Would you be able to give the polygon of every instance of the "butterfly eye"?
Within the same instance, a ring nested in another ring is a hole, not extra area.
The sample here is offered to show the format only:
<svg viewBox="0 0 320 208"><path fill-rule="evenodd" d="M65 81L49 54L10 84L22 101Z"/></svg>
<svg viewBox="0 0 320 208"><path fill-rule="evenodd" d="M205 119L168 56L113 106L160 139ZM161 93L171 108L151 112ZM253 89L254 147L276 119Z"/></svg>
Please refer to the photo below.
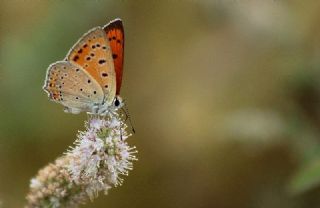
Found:
<svg viewBox="0 0 320 208"><path fill-rule="evenodd" d="M122 106L123 108L123 103L124 105L122 98L120 96L116 96L113 102L113 106L117 109L121 108Z"/></svg>
<svg viewBox="0 0 320 208"><path fill-rule="evenodd" d="M120 102L117 98L114 103L114 104L117 108L120 104Z"/></svg>

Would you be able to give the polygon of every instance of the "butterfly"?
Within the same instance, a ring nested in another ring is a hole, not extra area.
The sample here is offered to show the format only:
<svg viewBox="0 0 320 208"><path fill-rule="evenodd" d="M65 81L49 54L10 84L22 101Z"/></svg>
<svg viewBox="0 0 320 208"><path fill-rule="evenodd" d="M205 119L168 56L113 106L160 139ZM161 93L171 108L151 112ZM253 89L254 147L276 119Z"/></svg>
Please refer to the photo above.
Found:
<svg viewBox="0 0 320 208"><path fill-rule="evenodd" d="M103 114L108 111L122 106L122 100L119 95L121 86L124 55L124 32L122 20L117 18L106 25L102 27L95 27L82 36L69 51L66 57L63 61L59 61L52 64L48 67L45 82L43 88L47 93L49 98L54 101L61 104L65 107L65 112L76 114L82 112L86 112L94 114Z"/></svg>

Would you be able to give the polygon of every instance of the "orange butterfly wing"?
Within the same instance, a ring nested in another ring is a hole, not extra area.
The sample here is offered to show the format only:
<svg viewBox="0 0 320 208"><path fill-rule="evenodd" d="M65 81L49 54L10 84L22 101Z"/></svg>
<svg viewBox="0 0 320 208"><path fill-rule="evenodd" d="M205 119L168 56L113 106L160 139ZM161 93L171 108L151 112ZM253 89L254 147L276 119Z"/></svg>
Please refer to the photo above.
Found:
<svg viewBox="0 0 320 208"><path fill-rule="evenodd" d="M106 33L111 48L113 60L114 62L114 67L116 75L116 95L119 95L121 86L122 78L123 67L124 53L124 32L123 25L121 19L115 19L103 27Z"/></svg>
<svg viewBox="0 0 320 208"><path fill-rule="evenodd" d="M100 27L96 27L91 30L83 36L80 39L72 48L69 52L67 56L66 60L77 66L81 67L93 77L100 85L104 91L105 95L106 102L110 105L112 102L116 93L116 77L112 55L112 51L107 37L104 30ZM88 84L92 83L88 79Z"/></svg>

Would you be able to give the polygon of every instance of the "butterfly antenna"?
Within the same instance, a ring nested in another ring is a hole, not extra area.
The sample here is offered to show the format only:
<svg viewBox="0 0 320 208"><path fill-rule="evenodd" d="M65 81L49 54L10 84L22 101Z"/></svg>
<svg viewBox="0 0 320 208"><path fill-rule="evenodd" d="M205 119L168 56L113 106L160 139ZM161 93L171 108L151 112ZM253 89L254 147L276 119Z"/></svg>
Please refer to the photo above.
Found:
<svg viewBox="0 0 320 208"><path fill-rule="evenodd" d="M125 105L121 108L125 115L126 116L125 121L128 120L129 120L130 125L132 129L132 132L135 133L135 130L132 124L131 118L126 104L124 102Z"/></svg>

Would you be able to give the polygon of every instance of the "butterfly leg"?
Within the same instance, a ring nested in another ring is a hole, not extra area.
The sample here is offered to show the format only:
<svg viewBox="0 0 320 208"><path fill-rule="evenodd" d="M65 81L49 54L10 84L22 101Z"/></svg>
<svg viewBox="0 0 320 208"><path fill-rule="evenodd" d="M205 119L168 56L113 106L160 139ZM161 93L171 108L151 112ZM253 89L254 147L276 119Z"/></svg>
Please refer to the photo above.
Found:
<svg viewBox="0 0 320 208"><path fill-rule="evenodd" d="M86 112L90 115L97 115L98 113L99 108L98 104L95 103L91 108L92 109L88 112Z"/></svg>
<svg viewBox="0 0 320 208"><path fill-rule="evenodd" d="M75 108L65 107L64 110L64 112L69 113L75 114L79 114L81 111L81 109Z"/></svg>
<svg viewBox="0 0 320 208"><path fill-rule="evenodd" d="M120 122L120 137L121 141L123 141L122 130L122 126Z"/></svg>

